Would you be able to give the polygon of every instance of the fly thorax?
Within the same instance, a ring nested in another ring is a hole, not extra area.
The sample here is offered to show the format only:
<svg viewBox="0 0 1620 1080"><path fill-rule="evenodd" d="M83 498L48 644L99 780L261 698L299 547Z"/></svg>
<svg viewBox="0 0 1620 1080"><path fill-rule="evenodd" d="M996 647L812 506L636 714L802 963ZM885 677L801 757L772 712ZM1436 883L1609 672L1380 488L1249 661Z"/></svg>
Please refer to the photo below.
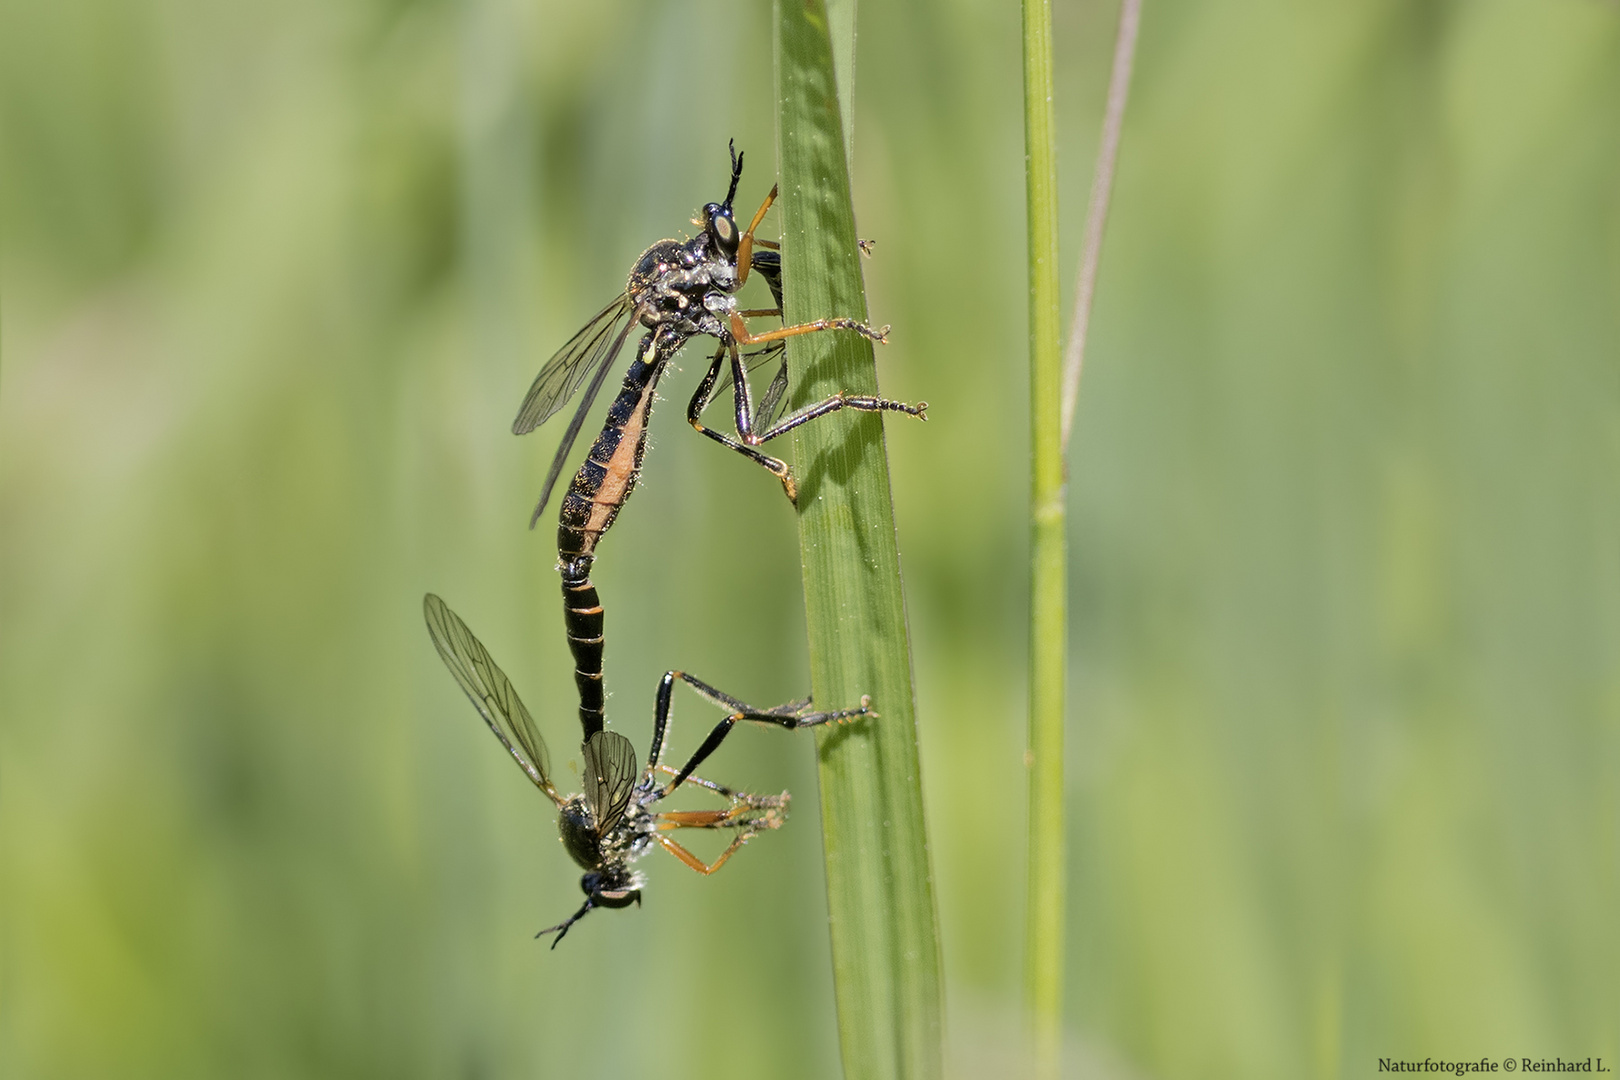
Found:
<svg viewBox="0 0 1620 1080"><path fill-rule="evenodd" d="M559 815L558 826L562 842L569 855L577 864L586 869L591 869L599 865L601 860L595 833L593 816L584 795L575 795L565 803Z"/></svg>
<svg viewBox="0 0 1620 1080"><path fill-rule="evenodd" d="M611 853L626 850L632 844L641 830L643 821L650 817L632 802L625 809L615 825L600 839L600 849L605 860Z"/></svg>
<svg viewBox="0 0 1620 1080"><path fill-rule="evenodd" d="M670 272L689 265L689 258L682 245L674 240L662 240L650 247L642 254L632 268L627 285L627 292L633 297L637 297L650 287L664 279Z"/></svg>
<svg viewBox="0 0 1620 1080"><path fill-rule="evenodd" d="M738 271L733 263L717 261L711 264L709 275L711 281L715 287L730 292L735 292L740 287Z"/></svg>
<svg viewBox="0 0 1620 1080"><path fill-rule="evenodd" d="M638 859L648 851L654 844L656 829L650 814L644 818L645 828L638 827L633 834L629 843L627 859L632 860Z"/></svg>
<svg viewBox="0 0 1620 1080"><path fill-rule="evenodd" d="M704 306L706 310L724 319L737 309L737 299L733 296L719 291L709 291L704 298Z"/></svg>

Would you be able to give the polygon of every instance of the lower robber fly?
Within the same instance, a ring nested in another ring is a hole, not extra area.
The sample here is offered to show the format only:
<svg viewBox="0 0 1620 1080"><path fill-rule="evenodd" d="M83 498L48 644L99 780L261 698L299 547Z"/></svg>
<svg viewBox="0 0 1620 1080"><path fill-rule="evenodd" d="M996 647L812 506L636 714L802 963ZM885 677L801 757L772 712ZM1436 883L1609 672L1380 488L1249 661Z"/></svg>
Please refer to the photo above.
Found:
<svg viewBox="0 0 1620 1080"><path fill-rule="evenodd" d="M782 310L781 257L774 245L753 235L778 194L774 186L745 230L739 234L732 210L744 159L732 146L730 185L724 202L707 204L695 222L702 230L689 241L662 240L647 249L632 268L625 291L573 336L539 371L512 426L514 434L527 434L555 414L590 379L582 399L560 441L530 523L537 522L617 354L638 323L647 329L601 430L563 498L558 529L558 558L565 601L565 617L581 701L580 716L586 738L602 729L605 701L602 685L602 607L589 575L596 547L634 488L641 472L651 411L659 378L683 346L694 336L713 336L720 343L689 405L687 419L694 429L764 467L779 479L788 497L796 502L797 488L788 465L756 448L815 418L847 408L871 412L898 411L926 420L926 402L911 405L874 396L841 393L784 416L788 384L783 340L821 330L851 330L881 344L888 333L848 318L826 318L756 334L746 329L746 317L780 317ZM736 438L702 424L701 416L728 381L733 389ZM739 310L736 297L753 270L770 286L775 309ZM747 377L748 369L780 359L778 372L756 408ZM740 347L764 346L746 354Z"/></svg>
<svg viewBox="0 0 1620 1080"><path fill-rule="evenodd" d="M651 751L643 767L630 741L616 732L598 729L583 741L583 793L564 797L552 783L546 745L509 680L459 617L436 594L425 595L424 612L430 636L443 661L496 737L529 778L559 809L558 826L562 845L584 872L580 884L587 900L564 921L535 934L556 933L552 948L592 909L639 906L644 880L630 865L657 844L705 876L718 870L735 851L760 831L779 828L786 818L790 795L757 795L732 789L694 775L694 771L716 750L738 721L746 720L794 729L876 715L865 698L857 709L810 713L807 700L760 711L680 671L665 672L657 690ZM673 686L677 680L728 712L679 770L665 763ZM707 863L667 834L689 828L732 831L733 839L717 858ZM684 785L704 788L727 802L721 810L657 811L652 807Z"/></svg>

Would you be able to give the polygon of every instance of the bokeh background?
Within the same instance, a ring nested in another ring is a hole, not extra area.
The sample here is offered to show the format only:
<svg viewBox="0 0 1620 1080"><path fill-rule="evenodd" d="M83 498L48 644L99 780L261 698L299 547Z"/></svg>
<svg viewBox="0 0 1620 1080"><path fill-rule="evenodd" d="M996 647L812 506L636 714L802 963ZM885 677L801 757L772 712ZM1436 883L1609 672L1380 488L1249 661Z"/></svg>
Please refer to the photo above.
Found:
<svg viewBox="0 0 1620 1080"><path fill-rule="evenodd" d="M579 902L551 817L443 672L420 622L421 593L441 592L502 661L538 718L566 781L575 727L549 530L523 528L556 434L513 439L506 428L538 364L620 286L633 256L723 190L728 136L749 154L739 204L754 205L775 169L768 6L692 2L8 0L0 8L0 346L0 1073L8 1077L830 1076L838 1069L810 741L770 730L739 733L709 770L719 779L797 794L795 818L707 880L655 855L644 909L591 915L555 953L531 938ZM1072 627L1068 1049L1072 1075L1169 1078L1372 1076L1378 1058L1620 1055L1620 489L1620 7L1606 0L1148 1L1071 462ZM859 10L854 179L874 318L896 327L879 365L886 393L931 402L930 423L887 425L912 628L955 1077L1005 1075L1017 1051L1024 798L1025 325L1018 11L1008 2L868 3ZM762 705L808 687L793 519L772 480L685 429L695 353L656 418L646 479L603 550L611 722L644 748L657 674L678 665ZM1075 258L1116 20L1112 3L1058 0L1055 15L1066 260ZM675 744L691 746L714 713L681 697Z"/></svg>

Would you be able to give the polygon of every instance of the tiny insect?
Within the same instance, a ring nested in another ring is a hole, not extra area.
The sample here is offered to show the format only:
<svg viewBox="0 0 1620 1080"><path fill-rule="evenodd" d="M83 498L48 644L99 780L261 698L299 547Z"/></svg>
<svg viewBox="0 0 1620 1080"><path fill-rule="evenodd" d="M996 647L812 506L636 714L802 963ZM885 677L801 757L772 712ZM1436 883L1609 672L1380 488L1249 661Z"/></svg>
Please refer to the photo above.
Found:
<svg viewBox="0 0 1620 1080"><path fill-rule="evenodd" d="M536 938L555 932L552 948L592 909L639 906L645 879L630 866L656 843L701 875L713 874L756 833L781 827L787 815L790 794L758 795L735 790L696 776L694 772L720 745L738 721L746 720L793 729L876 716L865 697L857 709L810 713L808 700L758 710L681 671L666 671L657 690L651 751L643 767L630 740L614 731L597 730L582 743L584 792L564 797L552 783L546 744L510 681L461 619L436 594L425 595L424 613L430 635L441 658L493 733L534 784L559 810L558 826L562 845L584 872L580 884L586 898L582 906L562 922L537 932ZM728 712L680 769L665 764L673 686L678 680ZM705 862L667 834L685 828L731 830L733 838L716 860ZM723 809L659 812L651 808L684 785L700 787L727 801Z"/></svg>

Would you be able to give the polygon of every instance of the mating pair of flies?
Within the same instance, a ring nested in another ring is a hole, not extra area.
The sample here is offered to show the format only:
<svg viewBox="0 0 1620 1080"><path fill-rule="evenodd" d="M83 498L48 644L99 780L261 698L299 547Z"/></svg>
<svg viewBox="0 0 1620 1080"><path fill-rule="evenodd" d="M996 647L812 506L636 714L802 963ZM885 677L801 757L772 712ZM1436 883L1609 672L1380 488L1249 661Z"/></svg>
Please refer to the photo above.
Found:
<svg viewBox="0 0 1620 1080"><path fill-rule="evenodd" d="M741 719L793 729L874 715L866 698L854 709L811 713L807 700L760 711L682 672L668 671L658 685L651 752L642 767L628 738L606 730L602 679L603 609L590 575L597 545L634 489L640 474L657 382L677 353L694 336L714 337L719 346L687 409L692 428L769 470L796 503L796 484L788 465L757 447L812 420L846 408L870 412L896 411L926 420L926 403L909 404L844 392L787 414L786 338L824 330L848 330L883 343L888 331L838 316L754 334L745 319L782 316L782 266L777 246L754 235L778 193L774 186L745 230L740 232L732 212L744 157L732 147L730 185L724 202L707 204L694 222L702 231L687 241L663 240L649 247L633 265L625 291L596 315L540 369L511 429L525 435L554 415L585 385L586 389L554 456L530 524L537 522L617 356L638 324L647 329L598 436L562 499L557 536L567 635L575 664L583 733L584 793L563 797L551 782L545 743L511 684L468 628L439 598L429 593L424 606L429 632L444 662L497 738L534 783L558 807L561 842L585 872L580 883L587 900L573 916L537 934L556 933L552 948L591 909L639 904L643 881L629 866L656 843L701 874L713 873L753 834L782 825L790 796L757 796L703 779L694 773ZM664 763L673 685L678 680L729 712L680 769ZM685 828L732 830L732 842L713 863L705 863L667 834ZM727 802L722 810L660 811L653 808L685 783L706 789ZM736 437L703 425L700 416L730 384L734 394ZM752 271L766 281L776 305L773 309L741 310L736 297ZM747 373L774 359L780 366L756 406Z"/></svg>

